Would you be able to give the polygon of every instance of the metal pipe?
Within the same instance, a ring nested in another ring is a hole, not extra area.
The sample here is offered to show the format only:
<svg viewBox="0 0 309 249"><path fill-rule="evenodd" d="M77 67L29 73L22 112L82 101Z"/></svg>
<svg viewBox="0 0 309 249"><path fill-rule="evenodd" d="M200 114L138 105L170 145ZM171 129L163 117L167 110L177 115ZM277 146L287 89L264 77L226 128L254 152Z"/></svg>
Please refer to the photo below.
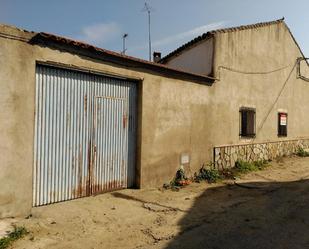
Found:
<svg viewBox="0 0 309 249"><path fill-rule="evenodd" d="M126 38L129 36L127 35L129 34L125 33L122 38L123 38L123 49L122 54L125 54L127 49L126 48L126 42L125 44Z"/></svg>
<svg viewBox="0 0 309 249"><path fill-rule="evenodd" d="M148 22L149 36L149 61L151 61L151 23L150 14L150 10L148 10Z"/></svg>

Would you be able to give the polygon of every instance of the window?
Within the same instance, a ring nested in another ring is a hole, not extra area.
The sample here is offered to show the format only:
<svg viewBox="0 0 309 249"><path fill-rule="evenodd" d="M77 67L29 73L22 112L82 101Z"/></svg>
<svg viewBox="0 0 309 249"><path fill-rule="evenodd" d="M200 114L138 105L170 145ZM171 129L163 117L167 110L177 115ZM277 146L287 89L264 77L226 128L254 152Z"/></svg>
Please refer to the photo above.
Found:
<svg viewBox="0 0 309 249"><path fill-rule="evenodd" d="M287 136L287 113L285 113L279 112L278 115L278 136Z"/></svg>
<svg viewBox="0 0 309 249"><path fill-rule="evenodd" d="M242 107L240 110L240 136L245 137L255 137L255 119L256 114L255 109L251 108L246 108Z"/></svg>

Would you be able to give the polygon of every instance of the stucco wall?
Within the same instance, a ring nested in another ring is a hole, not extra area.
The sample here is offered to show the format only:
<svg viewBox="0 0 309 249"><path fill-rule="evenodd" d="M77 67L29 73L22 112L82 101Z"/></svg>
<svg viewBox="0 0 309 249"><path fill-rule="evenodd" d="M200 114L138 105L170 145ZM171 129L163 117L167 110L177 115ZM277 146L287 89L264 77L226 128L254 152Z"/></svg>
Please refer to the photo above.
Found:
<svg viewBox="0 0 309 249"><path fill-rule="evenodd" d="M33 57L32 50L25 48L24 42L8 39L0 38L0 138L0 185L0 217L13 216L26 213L31 206L32 194L32 168L33 146L33 128L34 106L34 72L32 68L34 65L34 60L29 59Z"/></svg>
<svg viewBox="0 0 309 249"><path fill-rule="evenodd" d="M185 169L193 173L203 164L212 160L213 147L224 144L253 142L239 137L239 107L246 106L256 108L257 134L255 141L269 141L280 140L277 136L277 113L279 109L288 110L288 140L309 136L309 83L296 78L296 69L292 67L300 53L284 25L280 24L262 28L222 34L216 36L215 56L215 73L220 79L210 86L162 76L142 69L132 69L106 63L78 55L7 38L0 38L0 142L0 167L0 217L9 216L24 215L30 212L32 200L33 139L35 102L35 60L50 61L76 65L123 76L143 79L141 90L142 101L139 116L141 121L140 134L140 184L141 188L160 186L164 183L171 180L180 164L180 154L189 153L191 161ZM225 66L239 71L256 72L263 72L285 67L285 69L267 74L246 74L222 69L218 70L219 66ZM31 36L15 29L6 30L2 26L0 32L16 33L18 35Z"/></svg>
<svg viewBox="0 0 309 249"><path fill-rule="evenodd" d="M212 73L213 59L213 38L204 41L200 43L195 45L191 48L182 52L178 55L172 58L165 64L173 68L180 69L186 71L195 73L203 75L208 75Z"/></svg>
<svg viewBox="0 0 309 249"><path fill-rule="evenodd" d="M35 106L35 69L36 61L49 61L89 68L95 70L128 77L143 79L141 88L142 101L139 116L141 121L139 146L141 150L140 161L140 187L147 187L161 186L165 182L171 180L179 166L180 154L184 152L189 152L192 158L191 165L198 165L200 160L205 160L204 153L206 144L201 144L201 138L206 139L208 131L207 127L208 95L209 86L161 76L156 73L152 73L142 69L135 70L106 63L71 53L36 45L31 45L14 37L8 38L0 37L0 95L0 143L0 217L17 216L29 214L32 206L32 184ZM34 35L0 25L0 32L29 38Z"/></svg>
<svg viewBox="0 0 309 249"><path fill-rule="evenodd" d="M208 148L207 140L211 132L209 128L210 123L209 118L210 109L209 102L209 87L188 82L184 83L173 81L168 81L164 79L157 80L144 84L143 107L143 145L142 150L144 170L143 175L147 180L143 181L143 187L158 186L171 180L180 164L180 159L181 153L189 153L191 159L190 166L186 166L187 171L191 169L192 174L200 165L200 163L205 161L210 158L206 152Z"/></svg>
<svg viewBox="0 0 309 249"><path fill-rule="evenodd" d="M307 115L309 108L309 83L297 78L296 62L297 58L302 56L284 23L236 32L222 33L216 35L216 53L215 63L216 77L220 78L211 89L211 98L213 109L213 118L219 125L213 130L210 144L215 145L258 141L275 141L279 139L292 139L305 137L309 136L309 119ZM238 136L239 132L239 108L243 106L256 108L256 138L249 141ZM279 109L288 111L288 136L285 138L278 138L277 133L277 117ZM221 68L227 67L233 70Z"/></svg>
<svg viewBox="0 0 309 249"><path fill-rule="evenodd" d="M207 93L207 111L202 106L198 109L200 128L199 135L194 146L198 144L197 148L203 148L203 157L200 152L196 157L194 168L202 164L203 160L208 161L212 160L213 147L228 144L239 144L296 139L309 137L309 119L307 115L309 108L309 82L297 78L297 71L296 60L302 55L284 22L272 25L233 32L215 33L214 71L215 77L219 79L212 85ZM252 107L256 109L256 137L252 139L245 138L239 136L240 124L239 109L243 107ZM286 111L288 115L288 137L277 137L278 111ZM309 69L303 61L301 65L301 74L309 77ZM177 56L168 63L181 63ZM196 65L192 63L193 71L199 69ZM187 61L192 61L195 56L191 56ZM189 56L190 50L184 52ZM201 99L203 91L197 99ZM208 73L204 70L203 74Z"/></svg>

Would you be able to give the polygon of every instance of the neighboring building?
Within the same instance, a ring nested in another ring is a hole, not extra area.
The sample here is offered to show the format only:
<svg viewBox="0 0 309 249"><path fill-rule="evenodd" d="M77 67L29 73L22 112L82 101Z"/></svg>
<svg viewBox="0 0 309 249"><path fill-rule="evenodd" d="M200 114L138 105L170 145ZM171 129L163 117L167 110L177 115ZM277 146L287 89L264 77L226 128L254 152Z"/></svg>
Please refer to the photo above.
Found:
<svg viewBox="0 0 309 249"><path fill-rule="evenodd" d="M196 171L204 164L215 160L217 167L229 166L226 158L242 146L233 144L244 144L254 151L262 149L258 146L251 146L252 142L260 142L263 149L269 148L266 142L271 142L274 154L283 152L279 147L284 143L284 153L291 153L298 144L305 144L309 135L309 84L305 78L307 67L304 61L296 61L304 57L283 20L210 32L196 39L161 60L168 65L152 63L91 46L86 44L50 34L29 32L5 25L0 25L0 142L1 161L0 184L0 218L28 214L32 207L72 199L121 188L134 187L142 188L159 186L171 179L182 163L189 173ZM227 156L222 155L222 149L213 149L226 143L233 147L223 147ZM230 166L234 159L229 158Z"/></svg>
<svg viewBox="0 0 309 249"><path fill-rule="evenodd" d="M296 151L300 144L307 147L309 132L309 94L308 65L302 52L295 39L283 19L275 21L211 31L196 38L161 59L161 63L173 68L216 78L205 98L209 99L209 105L201 112L198 105L191 104L192 113L196 113L193 107L197 108L200 124L196 129L200 130L199 137L191 140L194 147L206 153L208 158L212 157L216 167L231 167L239 157L248 160L269 159ZM205 154L198 154L200 164L204 160Z"/></svg>

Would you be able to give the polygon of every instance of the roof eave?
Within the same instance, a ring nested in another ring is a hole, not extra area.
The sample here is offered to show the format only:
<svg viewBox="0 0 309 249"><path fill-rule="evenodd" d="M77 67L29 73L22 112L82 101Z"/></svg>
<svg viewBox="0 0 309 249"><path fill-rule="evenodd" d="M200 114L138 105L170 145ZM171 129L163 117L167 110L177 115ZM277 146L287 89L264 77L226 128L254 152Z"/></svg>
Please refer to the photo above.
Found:
<svg viewBox="0 0 309 249"><path fill-rule="evenodd" d="M158 63L165 64L173 58L176 57L185 51L195 46L196 46L202 42L211 38L215 35L214 34L213 32L208 32L186 43L169 54L162 58Z"/></svg>
<svg viewBox="0 0 309 249"><path fill-rule="evenodd" d="M191 81L196 83L208 85L212 85L216 79L206 76L183 71L171 68L167 66L161 64L145 61L134 57L118 54L118 53L96 47L91 45L61 37L45 33L39 33L31 39L30 43L34 44L71 52L102 61L115 64L127 68L132 68L136 70L142 71L147 70L155 73L165 77Z"/></svg>

